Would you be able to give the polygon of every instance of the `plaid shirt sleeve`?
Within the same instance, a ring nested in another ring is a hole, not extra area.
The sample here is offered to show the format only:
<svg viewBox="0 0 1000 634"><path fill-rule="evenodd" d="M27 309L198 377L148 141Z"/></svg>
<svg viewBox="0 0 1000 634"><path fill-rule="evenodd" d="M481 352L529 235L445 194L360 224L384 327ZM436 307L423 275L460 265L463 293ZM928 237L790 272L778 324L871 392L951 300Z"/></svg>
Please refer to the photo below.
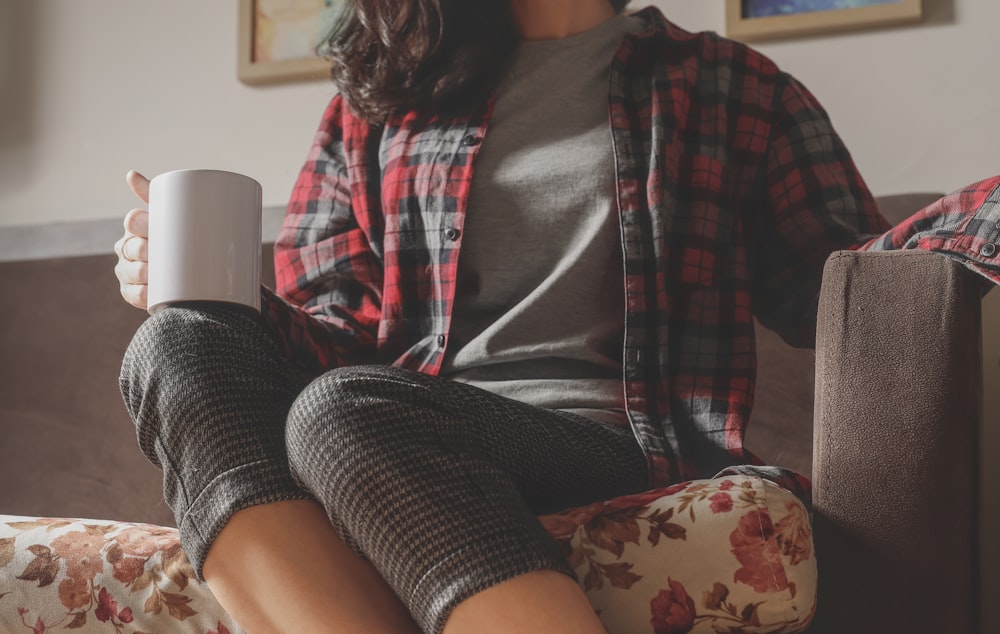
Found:
<svg viewBox="0 0 1000 634"><path fill-rule="evenodd" d="M896 249L922 249L938 253L962 263L994 284L1000 283L1000 175L972 184L953 193L917 212L882 235L861 245L860 249L876 251Z"/></svg>
<svg viewBox="0 0 1000 634"><path fill-rule="evenodd" d="M811 346L814 339L814 314L824 263L830 252L854 247L889 229L889 224L879 213L873 197L826 113L812 94L788 74L779 73L776 79L773 115L764 170L760 208L767 212L755 214L757 224L754 251L754 311L760 321L794 345Z"/></svg>
<svg viewBox="0 0 1000 634"><path fill-rule="evenodd" d="M367 126L350 115L340 96L333 99L325 113L306 162L295 184L283 224L275 245L276 292L262 291L262 310L265 323L290 356L303 366L317 371L364 362L373 357L376 346L381 297L382 261L378 253L377 227L367 220L365 197L352 190L352 183L365 182L358 171L368 169L363 149L369 138Z"/></svg>
<svg viewBox="0 0 1000 634"><path fill-rule="evenodd" d="M824 263L831 252L846 249L879 250L920 248L938 253L961 262L994 283L1000 283L1000 176L975 183L919 211L893 228L877 211L877 205L824 110L808 90L788 75L778 76L777 104L766 163L763 203L771 212L762 215L756 248L755 311L761 322L795 345L808 346L814 341L814 314Z"/></svg>

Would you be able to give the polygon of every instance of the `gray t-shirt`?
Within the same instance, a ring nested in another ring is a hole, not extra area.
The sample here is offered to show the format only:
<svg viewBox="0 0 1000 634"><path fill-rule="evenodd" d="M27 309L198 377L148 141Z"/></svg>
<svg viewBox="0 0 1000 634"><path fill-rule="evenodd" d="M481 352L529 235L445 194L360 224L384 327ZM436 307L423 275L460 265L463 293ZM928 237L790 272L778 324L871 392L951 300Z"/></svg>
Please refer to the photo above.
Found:
<svg viewBox="0 0 1000 634"><path fill-rule="evenodd" d="M495 111L477 159L466 218L449 346L442 374L514 399L548 408L569 410L611 423L625 425L622 368L624 313L622 249L608 108L609 66L626 33L643 28L640 20L622 14L586 32L562 39L523 41L508 76L499 87Z"/></svg>

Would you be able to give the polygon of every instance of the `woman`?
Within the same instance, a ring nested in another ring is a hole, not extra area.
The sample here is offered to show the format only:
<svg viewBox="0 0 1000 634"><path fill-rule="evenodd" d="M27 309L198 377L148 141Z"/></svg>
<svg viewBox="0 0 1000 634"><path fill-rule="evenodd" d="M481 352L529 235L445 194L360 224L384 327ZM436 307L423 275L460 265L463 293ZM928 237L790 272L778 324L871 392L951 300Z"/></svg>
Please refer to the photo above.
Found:
<svg viewBox="0 0 1000 634"><path fill-rule="evenodd" d="M164 470L165 497L176 514L185 550L222 604L250 631L603 632L563 558L533 517L539 513L714 473L723 466L754 461L741 445L754 382L753 315L798 345L810 345L821 267L833 249L922 247L959 230L975 208L942 208L889 233L868 190L820 106L805 89L757 53L713 35L685 33L652 8L629 16L609 0L356 0L330 43L333 74L341 93L329 106L297 184L276 247L277 293L264 289L260 320L213 306L161 309L134 337L122 369L122 389L146 455ZM129 212L116 270L127 302L144 308L146 213ZM977 252L980 235L947 253L996 274ZM148 182L133 171L128 184L146 202Z"/></svg>

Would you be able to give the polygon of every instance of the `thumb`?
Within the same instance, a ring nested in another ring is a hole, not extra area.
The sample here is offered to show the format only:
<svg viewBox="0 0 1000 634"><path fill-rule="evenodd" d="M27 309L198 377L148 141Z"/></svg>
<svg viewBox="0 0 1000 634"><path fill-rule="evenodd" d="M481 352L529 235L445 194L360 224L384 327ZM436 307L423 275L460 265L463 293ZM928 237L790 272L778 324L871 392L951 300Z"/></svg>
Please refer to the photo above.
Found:
<svg viewBox="0 0 1000 634"><path fill-rule="evenodd" d="M149 181L146 177L134 170L130 170L126 176L127 183L136 196L144 203L148 204L149 200Z"/></svg>

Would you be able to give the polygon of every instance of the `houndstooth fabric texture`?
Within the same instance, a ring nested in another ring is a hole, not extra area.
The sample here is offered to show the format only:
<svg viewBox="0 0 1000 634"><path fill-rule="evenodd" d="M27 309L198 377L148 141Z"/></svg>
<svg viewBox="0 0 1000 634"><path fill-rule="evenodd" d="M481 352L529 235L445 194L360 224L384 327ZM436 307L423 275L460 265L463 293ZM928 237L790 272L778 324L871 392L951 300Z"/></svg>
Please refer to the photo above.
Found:
<svg viewBox="0 0 1000 634"><path fill-rule="evenodd" d="M175 515L183 546L199 577L209 548L232 514L247 507L283 500L310 498L289 474L284 437L285 421L290 405L311 377L289 363L251 315L220 305L205 304L196 309L171 307L159 310L139 327L125 354L119 383L125 403L136 426L139 444L146 457L163 471L164 498Z"/></svg>
<svg viewBox="0 0 1000 634"><path fill-rule="evenodd" d="M548 569L574 576L563 555L536 519L536 514L643 490L648 481L646 459L630 432L566 413L540 409L459 383L395 367L359 366L333 370L315 379L287 360L253 317L220 307L163 308L141 326L126 354L121 380L124 399L137 425L140 448L164 472L164 496L175 513L185 549L199 573L211 543L233 512L258 504L287 499L317 498L344 539L381 572L425 632L439 632L456 604L479 591L526 572Z"/></svg>
<svg viewBox="0 0 1000 634"><path fill-rule="evenodd" d="M474 387L396 367L360 366L330 371L309 385L291 409L287 433L290 464L294 473L331 513L339 514L344 527L408 607L424 631L439 632L452 607L478 591L531 570L552 569L574 576L565 558L536 519L537 514L644 489L647 482L646 459L630 432L566 413L549 411L500 397Z"/></svg>

